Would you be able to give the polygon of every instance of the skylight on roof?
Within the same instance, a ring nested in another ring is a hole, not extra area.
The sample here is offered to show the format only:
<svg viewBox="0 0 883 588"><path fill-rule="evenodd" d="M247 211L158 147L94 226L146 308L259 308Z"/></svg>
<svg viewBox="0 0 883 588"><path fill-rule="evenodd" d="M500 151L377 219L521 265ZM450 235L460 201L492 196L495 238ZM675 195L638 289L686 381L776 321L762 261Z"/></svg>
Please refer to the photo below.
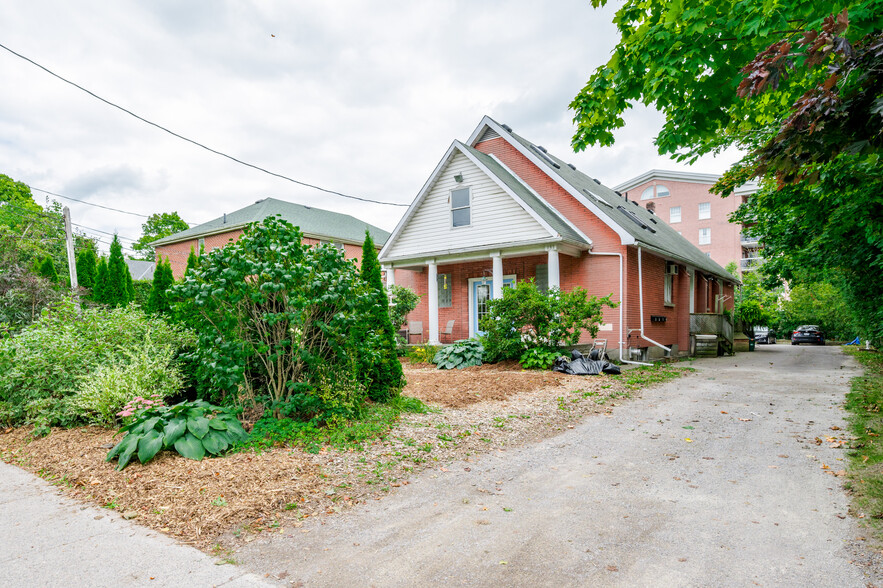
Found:
<svg viewBox="0 0 883 588"><path fill-rule="evenodd" d="M616 207L626 216L631 220L637 224L643 229L650 231L652 233L656 233L656 230L643 221L633 212L620 205Z"/></svg>

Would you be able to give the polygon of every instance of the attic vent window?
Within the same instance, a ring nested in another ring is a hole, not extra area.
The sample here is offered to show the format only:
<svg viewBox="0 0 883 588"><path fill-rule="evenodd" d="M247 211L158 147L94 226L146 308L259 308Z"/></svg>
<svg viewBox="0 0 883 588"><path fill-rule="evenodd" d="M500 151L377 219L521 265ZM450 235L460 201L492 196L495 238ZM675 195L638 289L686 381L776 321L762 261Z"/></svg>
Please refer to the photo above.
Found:
<svg viewBox="0 0 883 588"><path fill-rule="evenodd" d="M638 225L643 229L650 231L652 233L656 233L656 230L643 221L635 214L631 211L620 205L616 207L627 217Z"/></svg>
<svg viewBox="0 0 883 588"><path fill-rule="evenodd" d="M471 213L470 188L452 189L450 202L451 204L451 217L452 227L458 227L469 226L471 223Z"/></svg>

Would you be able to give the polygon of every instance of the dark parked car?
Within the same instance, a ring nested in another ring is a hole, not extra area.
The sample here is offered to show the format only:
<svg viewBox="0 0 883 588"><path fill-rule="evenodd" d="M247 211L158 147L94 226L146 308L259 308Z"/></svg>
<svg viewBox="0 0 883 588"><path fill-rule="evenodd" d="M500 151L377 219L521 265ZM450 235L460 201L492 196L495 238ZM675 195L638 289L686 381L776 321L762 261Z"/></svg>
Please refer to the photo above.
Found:
<svg viewBox="0 0 883 588"><path fill-rule="evenodd" d="M815 325L802 325L793 331L791 341L792 345L796 345L800 343L812 343L820 345L825 345L825 340L823 332Z"/></svg>
<svg viewBox="0 0 883 588"><path fill-rule="evenodd" d="M776 337L775 332L771 330L766 327L754 327L753 331L755 340L757 344L776 344Z"/></svg>

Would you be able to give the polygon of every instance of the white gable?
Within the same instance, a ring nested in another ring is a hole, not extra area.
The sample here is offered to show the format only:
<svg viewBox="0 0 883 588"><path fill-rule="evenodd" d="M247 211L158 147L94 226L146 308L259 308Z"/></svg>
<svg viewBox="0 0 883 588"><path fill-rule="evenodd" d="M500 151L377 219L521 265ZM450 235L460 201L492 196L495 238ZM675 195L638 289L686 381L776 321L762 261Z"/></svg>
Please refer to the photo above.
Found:
<svg viewBox="0 0 883 588"><path fill-rule="evenodd" d="M394 242L383 253L383 258L397 258L453 249L463 249L510 244L549 238L551 233L475 164L460 151L456 149L447 164L439 173L423 199L401 228L394 235ZM462 227L452 227L450 198L451 190L470 188L470 207L471 225ZM459 183L453 178L461 174L464 180Z"/></svg>

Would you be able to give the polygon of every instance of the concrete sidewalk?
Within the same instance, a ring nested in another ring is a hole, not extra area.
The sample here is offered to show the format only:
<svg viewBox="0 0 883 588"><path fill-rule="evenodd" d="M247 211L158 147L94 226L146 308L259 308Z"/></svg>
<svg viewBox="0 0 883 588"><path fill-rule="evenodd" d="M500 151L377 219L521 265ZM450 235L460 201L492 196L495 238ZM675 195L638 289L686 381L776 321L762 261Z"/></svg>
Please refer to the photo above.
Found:
<svg viewBox="0 0 883 588"><path fill-rule="evenodd" d="M180 545L164 535L126 521L113 511L84 505L61 495L53 486L16 467L0 462L0 586L79 586L102 587L134 586L255 587L268 585L260 578L232 565L217 565L215 560L194 548Z"/></svg>

